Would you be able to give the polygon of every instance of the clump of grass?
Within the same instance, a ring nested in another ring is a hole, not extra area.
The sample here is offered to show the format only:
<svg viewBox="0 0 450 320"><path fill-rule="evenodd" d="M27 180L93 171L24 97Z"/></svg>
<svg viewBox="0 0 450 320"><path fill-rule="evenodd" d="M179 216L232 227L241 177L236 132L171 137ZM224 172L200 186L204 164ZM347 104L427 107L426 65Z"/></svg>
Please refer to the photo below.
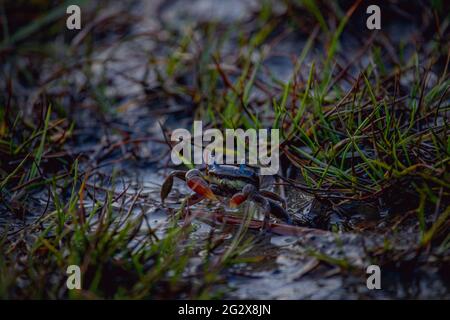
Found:
<svg viewBox="0 0 450 320"><path fill-rule="evenodd" d="M11 232L4 231L0 245L1 256L0 261L1 281L0 294L1 298L37 298L41 299L82 298L124 298L128 299L207 298L215 297L218 293L214 285L223 282L222 270L240 256L242 248L239 235L221 257L209 252L193 272L188 272L187 267L202 248L194 239L190 239L192 224L179 224L183 212L183 208L169 216L162 236L157 236L158 229L151 226L149 221L150 217L142 206L140 192L132 194L123 191L105 190L103 196L98 194L99 199L93 199L89 208L85 207L83 199L89 192L86 188L85 181L78 172L78 162L75 160L74 166L64 183L49 182L51 204L47 204L47 212L18 230ZM65 284L67 279L66 269L69 265L80 265L82 277L82 290L68 290ZM68 199L61 198L64 188L72 189ZM208 244L213 238L204 240L207 248L214 249L218 245Z"/></svg>
<svg viewBox="0 0 450 320"><path fill-rule="evenodd" d="M301 190L309 192L335 208L348 203L363 201L376 204L394 214L416 209L422 232L422 243L429 243L423 238L428 229L428 236L443 231L450 199L448 102L450 82L447 71L449 62L449 45L439 35L429 39L431 50L418 49L407 58L402 54L404 44L393 43L389 39L375 40L375 33L351 57L342 52L341 35L358 6L358 1L344 10L334 12L340 22L334 32L330 31L321 12L327 12L328 5L321 2L308 1L298 9L302 18L315 19L323 32L322 39L317 39L318 29L310 35L294 65L292 77L284 83L276 79L271 83L261 80L261 66L270 55L260 47L253 47L248 53L260 52L259 60L251 61L245 50L236 59L236 64L242 64L241 70L233 75L234 82L220 64L217 57L213 59L216 71L215 81L222 83L213 94L208 95L208 108L215 107L200 116L212 115L211 123L221 123L226 127L244 127L248 128L271 127L280 129L282 137L282 154L287 165L284 172L292 172L287 182ZM267 91L267 103L261 105L249 99L249 93L257 85ZM320 55L312 55L311 49L318 40L324 41L326 50ZM442 29L446 29L447 17L440 19ZM371 62L365 65L358 63L364 56ZM270 43L271 32L267 32L263 41ZM263 43L253 40L261 35L256 33L249 43ZM290 19L297 19L296 13L290 12ZM309 64L305 63L305 58L313 56ZM431 227L436 222L440 227ZM434 218L428 219L434 213Z"/></svg>

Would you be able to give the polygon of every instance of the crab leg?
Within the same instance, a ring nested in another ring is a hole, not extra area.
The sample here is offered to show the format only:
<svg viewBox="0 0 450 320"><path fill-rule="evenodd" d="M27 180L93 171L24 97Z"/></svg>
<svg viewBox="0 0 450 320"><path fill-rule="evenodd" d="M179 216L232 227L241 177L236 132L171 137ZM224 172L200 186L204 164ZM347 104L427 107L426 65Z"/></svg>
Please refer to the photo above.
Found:
<svg viewBox="0 0 450 320"><path fill-rule="evenodd" d="M290 216L285 209L272 200L268 199L266 200L269 202L270 208L270 213L277 217L278 218L288 223L288 224L292 224L292 220Z"/></svg>
<svg viewBox="0 0 450 320"><path fill-rule="evenodd" d="M263 196L279 202L281 203L283 208L285 208L287 207L286 200L282 198L282 197L275 193L267 190L259 190L259 193Z"/></svg>
<svg viewBox="0 0 450 320"><path fill-rule="evenodd" d="M251 199L259 205L260 205L263 210L264 218L262 226L262 230L266 230L271 227L270 226L270 221L271 207L268 199L260 195L256 194L254 194Z"/></svg>
<svg viewBox="0 0 450 320"><path fill-rule="evenodd" d="M247 200L255 201L254 202L261 206L264 212L265 220L265 224L267 223L269 218L271 214L291 224L291 219L288 213L279 205L274 201L266 197L262 194L256 190L256 188L252 185L248 185L243 188L242 192L237 193L231 198L230 203L230 207L236 207Z"/></svg>

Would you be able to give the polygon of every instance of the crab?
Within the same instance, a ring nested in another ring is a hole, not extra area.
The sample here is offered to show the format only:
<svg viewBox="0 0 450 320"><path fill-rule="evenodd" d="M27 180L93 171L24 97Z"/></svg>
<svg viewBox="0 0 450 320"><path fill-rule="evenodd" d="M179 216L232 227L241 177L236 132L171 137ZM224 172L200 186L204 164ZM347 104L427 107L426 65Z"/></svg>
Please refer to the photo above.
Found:
<svg viewBox="0 0 450 320"><path fill-rule="evenodd" d="M214 201L219 201L218 197L229 198L229 206L234 209L246 201L252 201L262 208L264 216L263 228L267 228L271 215L291 224L291 219L286 210L286 201L277 194L260 188L262 178L258 173L257 168L250 167L243 164L238 166L230 165L221 165L214 163L199 169L192 169L187 171L177 170L171 172L165 180L161 188L161 199L163 204L172 189L173 183L175 177L185 181L187 185L194 193L187 200L188 205L192 205L206 199Z"/></svg>

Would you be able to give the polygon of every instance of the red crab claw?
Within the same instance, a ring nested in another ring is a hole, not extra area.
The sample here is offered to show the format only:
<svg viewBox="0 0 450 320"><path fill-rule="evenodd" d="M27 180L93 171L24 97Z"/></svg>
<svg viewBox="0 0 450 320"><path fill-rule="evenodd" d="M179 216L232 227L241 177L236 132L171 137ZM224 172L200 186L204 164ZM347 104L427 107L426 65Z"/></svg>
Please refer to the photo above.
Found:
<svg viewBox="0 0 450 320"><path fill-rule="evenodd" d="M217 200L216 196L215 195L211 189L206 181L201 177L201 174L198 170L194 169L189 171L186 175L186 182L189 188L194 191L194 192L207 198L211 200Z"/></svg>
<svg viewBox="0 0 450 320"><path fill-rule="evenodd" d="M243 189L242 192L236 193L230 200L229 206L232 208L236 208L237 207L245 201L252 195L256 192L256 188L252 185L248 184L250 185L246 185Z"/></svg>
<svg viewBox="0 0 450 320"><path fill-rule="evenodd" d="M236 208L242 203L247 200L247 196L246 196L242 193L236 193L230 200L229 206L232 208Z"/></svg>

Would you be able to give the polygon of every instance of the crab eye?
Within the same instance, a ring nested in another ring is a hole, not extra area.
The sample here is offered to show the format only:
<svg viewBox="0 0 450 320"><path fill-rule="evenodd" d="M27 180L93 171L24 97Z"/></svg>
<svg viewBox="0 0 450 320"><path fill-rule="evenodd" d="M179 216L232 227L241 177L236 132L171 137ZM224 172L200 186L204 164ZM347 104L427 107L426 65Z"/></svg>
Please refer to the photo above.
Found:
<svg viewBox="0 0 450 320"><path fill-rule="evenodd" d="M242 189L242 193L246 194L247 195L254 194L252 193L256 192L256 187L254 185L248 184Z"/></svg>
<svg viewBox="0 0 450 320"><path fill-rule="evenodd" d="M188 171L185 176L188 180L194 177L200 177L202 176L201 172L197 169L192 169Z"/></svg>

